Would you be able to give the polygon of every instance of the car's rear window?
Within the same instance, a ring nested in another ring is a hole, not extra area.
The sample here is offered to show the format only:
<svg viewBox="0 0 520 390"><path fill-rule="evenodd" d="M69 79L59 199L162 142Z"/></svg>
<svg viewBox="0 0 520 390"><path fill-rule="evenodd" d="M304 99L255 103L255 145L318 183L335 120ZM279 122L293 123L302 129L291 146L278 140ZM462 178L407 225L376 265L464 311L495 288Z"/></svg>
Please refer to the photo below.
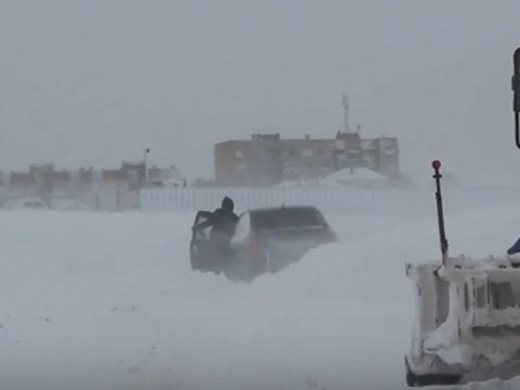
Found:
<svg viewBox="0 0 520 390"><path fill-rule="evenodd" d="M260 210L251 213L251 217L252 227L256 229L277 229L312 226L328 226L322 214L316 208L286 208L284 209Z"/></svg>

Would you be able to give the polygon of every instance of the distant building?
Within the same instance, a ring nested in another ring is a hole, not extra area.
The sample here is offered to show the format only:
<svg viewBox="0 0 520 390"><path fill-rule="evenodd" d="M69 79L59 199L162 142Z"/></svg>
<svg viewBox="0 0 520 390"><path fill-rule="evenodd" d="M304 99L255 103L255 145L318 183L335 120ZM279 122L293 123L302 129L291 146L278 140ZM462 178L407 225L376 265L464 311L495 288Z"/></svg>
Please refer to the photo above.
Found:
<svg viewBox="0 0 520 390"><path fill-rule="evenodd" d="M129 163L124 161L118 169L104 169L96 170L92 168L82 168L76 171L56 170L53 164L31 165L27 172L13 172L8 175L2 175L1 186L3 191L15 196L39 196L45 198L58 195L78 196L79 194L91 191L107 190L128 191L136 191L146 186L146 181L171 180L179 173L173 170L173 167L167 168L152 167L148 169L148 179L146 175L144 162Z"/></svg>
<svg viewBox="0 0 520 390"><path fill-rule="evenodd" d="M384 137L372 139L362 139L358 132L337 132L335 138L325 139L313 139L307 135L300 139L282 139L279 133L273 134L254 134L250 140L232 140L214 145L214 153L215 175L217 184L229 186L252 185L273 185L281 182L322 177L344 168L365 167L390 177L396 177L400 176L398 141L395 137Z"/></svg>
<svg viewBox="0 0 520 390"><path fill-rule="evenodd" d="M47 208L117 211L135 209L139 207L139 190L148 187L183 187L187 185L187 181L182 179L179 172L173 165L169 167L148 167L144 161L124 162L117 169L106 169L82 168L75 170L56 170L54 164L31 165L27 171L6 173L0 171L0 208L37 208L38 200L45 203Z"/></svg>
<svg viewBox="0 0 520 390"><path fill-rule="evenodd" d="M5 184L10 188L16 188L17 193L24 196L31 195L36 195L36 183L34 178L32 174L27 172L10 172L8 182Z"/></svg>

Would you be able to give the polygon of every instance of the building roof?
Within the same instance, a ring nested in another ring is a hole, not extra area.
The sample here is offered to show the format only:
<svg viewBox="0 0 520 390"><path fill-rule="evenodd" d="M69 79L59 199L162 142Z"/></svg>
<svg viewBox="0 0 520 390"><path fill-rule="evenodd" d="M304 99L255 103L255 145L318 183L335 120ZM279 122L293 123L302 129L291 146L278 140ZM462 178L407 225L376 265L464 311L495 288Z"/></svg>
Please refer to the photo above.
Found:
<svg viewBox="0 0 520 390"><path fill-rule="evenodd" d="M216 147L220 147L226 145L247 145L253 142L252 140L229 140L227 141L221 142L214 145Z"/></svg>

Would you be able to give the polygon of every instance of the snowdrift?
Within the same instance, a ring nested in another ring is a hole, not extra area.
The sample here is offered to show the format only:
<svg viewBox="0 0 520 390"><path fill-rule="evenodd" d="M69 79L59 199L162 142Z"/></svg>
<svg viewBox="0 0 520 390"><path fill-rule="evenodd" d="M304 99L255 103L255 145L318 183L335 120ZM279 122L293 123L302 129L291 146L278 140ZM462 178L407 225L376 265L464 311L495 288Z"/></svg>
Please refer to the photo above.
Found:
<svg viewBox="0 0 520 390"><path fill-rule="evenodd" d="M188 255L189 229L194 214L100 214L18 211L0 213L0 263L0 292L4 298L0 306L0 330L2 349L0 356L0 386L12 389L70 388L79 389L346 389L405 389L403 359L408 347L413 305L411 288L403 273L403 262L426 258L436 252L435 223L431 218L418 219L393 215L351 216L326 216L342 241L310 251L300 262L277 274L261 276L252 284L236 285L222 277L191 272ZM468 254L499 253L518 235L517 220L504 205L450 217L449 226L456 248L469 248ZM488 385L513 386L514 382L494 382Z"/></svg>

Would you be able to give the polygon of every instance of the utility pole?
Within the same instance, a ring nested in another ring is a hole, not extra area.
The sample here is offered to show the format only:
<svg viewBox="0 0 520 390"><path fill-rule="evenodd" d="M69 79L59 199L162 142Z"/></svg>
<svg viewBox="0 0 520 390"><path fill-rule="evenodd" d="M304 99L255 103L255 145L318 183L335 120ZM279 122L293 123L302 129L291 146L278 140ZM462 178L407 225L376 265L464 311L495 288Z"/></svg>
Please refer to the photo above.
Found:
<svg viewBox="0 0 520 390"><path fill-rule="evenodd" d="M348 116L349 106L349 102L348 95L344 94L342 97L342 105L344 109L344 120L345 132L350 132L349 118Z"/></svg>
<svg viewBox="0 0 520 390"><path fill-rule="evenodd" d="M145 184L148 183L148 155L150 152L150 148L145 148L144 151L144 176Z"/></svg>

